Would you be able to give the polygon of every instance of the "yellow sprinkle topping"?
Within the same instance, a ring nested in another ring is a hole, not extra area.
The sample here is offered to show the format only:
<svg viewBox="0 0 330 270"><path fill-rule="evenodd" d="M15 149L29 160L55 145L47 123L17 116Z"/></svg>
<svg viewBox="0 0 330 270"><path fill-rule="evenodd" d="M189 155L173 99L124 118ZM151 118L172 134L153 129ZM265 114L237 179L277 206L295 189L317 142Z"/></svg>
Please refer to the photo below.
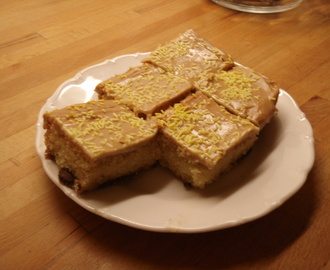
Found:
<svg viewBox="0 0 330 270"><path fill-rule="evenodd" d="M258 100L260 97L256 93L260 89L252 84L257 81L258 77L254 75L248 76L240 71L220 71L214 75L214 76L210 84L203 81L201 82L200 86L203 92L207 94L212 96L214 95L225 100L231 101L236 100L241 102L241 105L245 105L245 102L249 101L253 98Z"/></svg>
<svg viewBox="0 0 330 270"><path fill-rule="evenodd" d="M220 119L206 109L205 109L200 106L187 107L179 103L174 105L172 113L160 113L156 115L159 120L160 125L165 129L165 132L169 134L179 142L179 144L188 147L190 151L198 155L207 160L211 160L215 157L221 156L223 151L224 138L219 131L221 128Z"/></svg>
<svg viewBox="0 0 330 270"><path fill-rule="evenodd" d="M214 77L217 82L222 82L229 88L221 92L221 96L226 98L228 99L232 99L249 100L253 97L253 93L254 91L258 91L260 89L252 87L252 82L256 82L256 79L252 78L250 78L241 72L235 71L230 72L224 71L222 71Z"/></svg>
<svg viewBox="0 0 330 270"><path fill-rule="evenodd" d="M226 70L235 65L230 56L222 52L218 49L214 47L203 39L198 37L193 31L188 31L176 39L172 40L167 44L157 47L146 60L165 69L167 71L172 72L177 75L182 76L188 79L191 79L199 75L201 72L206 73L221 69Z"/></svg>
<svg viewBox="0 0 330 270"><path fill-rule="evenodd" d="M128 78L122 79L122 77L114 77L103 84L103 90L106 94L107 98L112 98L118 100L122 104L127 106L137 113L152 114L158 107L179 95L188 91L192 88L191 84L184 79L173 75L173 74L165 72L159 68L153 68L152 67L139 73L140 67L136 67L137 73L133 76Z"/></svg>
<svg viewBox="0 0 330 270"><path fill-rule="evenodd" d="M73 105L53 113L58 123L71 139L77 142L91 157L95 157L101 154L109 153L123 150L127 147L144 141L152 137L156 134L157 130L156 124L151 121L146 121L136 116L129 110L110 101L106 104L102 100L98 102L90 102L83 104Z"/></svg>

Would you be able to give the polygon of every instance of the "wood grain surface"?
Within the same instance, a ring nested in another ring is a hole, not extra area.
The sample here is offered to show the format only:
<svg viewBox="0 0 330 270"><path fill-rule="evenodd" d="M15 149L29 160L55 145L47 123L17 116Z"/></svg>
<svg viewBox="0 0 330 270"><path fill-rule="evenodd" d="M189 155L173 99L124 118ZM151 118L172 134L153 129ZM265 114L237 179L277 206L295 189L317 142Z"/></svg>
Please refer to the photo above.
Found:
<svg viewBox="0 0 330 270"><path fill-rule="evenodd" d="M18 0L8 1L0 0L0 196L0 269L298 269L330 269L330 88L330 2L326 0L306 0L296 9L279 14L262 15L237 12L219 6L208 0L141 0L137 1L93 0ZM48 178L36 153L35 141L37 116L42 106L60 84L84 68L122 54L150 51L190 28L224 51L229 53L238 62L262 72L274 80L294 98L311 123L315 139L315 163L303 187L278 209L259 219L237 227L207 233L193 234L177 234L148 232L124 226L104 219L85 210L69 199Z"/></svg>

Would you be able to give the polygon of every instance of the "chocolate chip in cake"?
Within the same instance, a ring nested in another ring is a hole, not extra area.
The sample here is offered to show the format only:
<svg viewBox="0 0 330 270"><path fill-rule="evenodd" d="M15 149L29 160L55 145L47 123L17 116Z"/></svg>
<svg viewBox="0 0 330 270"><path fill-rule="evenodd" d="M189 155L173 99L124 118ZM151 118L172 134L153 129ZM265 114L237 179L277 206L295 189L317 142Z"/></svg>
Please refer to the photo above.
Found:
<svg viewBox="0 0 330 270"><path fill-rule="evenodd" d="M72 187L74 183L75 177L67 168L61 168L59 171L59 179L61 182L63 184L67 186Z"/></svg>

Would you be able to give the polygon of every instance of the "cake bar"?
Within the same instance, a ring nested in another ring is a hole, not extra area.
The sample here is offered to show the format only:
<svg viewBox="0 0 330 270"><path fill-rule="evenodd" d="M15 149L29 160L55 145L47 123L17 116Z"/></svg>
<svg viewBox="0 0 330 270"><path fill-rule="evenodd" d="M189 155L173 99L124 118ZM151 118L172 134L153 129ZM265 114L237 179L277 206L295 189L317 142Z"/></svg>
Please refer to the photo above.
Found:
<svg viewBox="0 0 330 270"><path fill-rule="evenodd" d="M145 63L146 64L130 68L125 74L116 75L108 80L97 85L95 90L98 94L100 98L107 99L113 99L117 100L122 104L127 106L139 116L146 118L178 101L185 97L192 89L192 84L184 79L167 72L162 69L151 64Z"/></svg>
<svg viewBox="0 0 330 270"><path fill-rule="evenodd" d="M229 55L223 52L204 39L198 36L192 29L188 30L177 38L172 40L164 45L159 47L151 53L151 55L143 60L143 62L151 63L162 68L167 71L184 78L193 83L199 75L204 73L207 74L215 72L219 70L227 70L234 66L234 62Z"/></svg>
<svg viewBox="0 0 330 270"><path fill-rule="evenodd" d="M127 108L111 100L101 100L72 105L64 108L44 113L44 121L46 153L46 158L53 159L60 168L60 180L65 184L70 186L78 193L94 189L106 182L138 171L148 167L155 163L159 158L159 153L155 138L157 133L157 126L156 122L151 120L147 121L138 117Z"/></svg>
<svg viewBox="0 0 330 270"><path fill-rule="evenodd" d="M237 159L247 153L257 139L259 128L247 120L228 112L224 107L217 104L213 99L209 98L201 92L197 92L165 111L157 114L160 131L158 140L162 154L160 158L160 164L165 167L170 169L174 174L185 182L196 188L203 188L206 184L210 183L217 178L219 174L228 170Z"/></svg>
<svg viewBox="0 0 330 270"><path fill-rule="evenodd" d="M224 106L231 112L249 120L262 129L270 120L276 110L276 103L279 92L279 89L276 84L260 73L256 72L249 68L238 65L227 71L222 70L212 74L210 76L206 76L195 83L196 88L198 89L208 96L212 98L218 103Z"/></svg>

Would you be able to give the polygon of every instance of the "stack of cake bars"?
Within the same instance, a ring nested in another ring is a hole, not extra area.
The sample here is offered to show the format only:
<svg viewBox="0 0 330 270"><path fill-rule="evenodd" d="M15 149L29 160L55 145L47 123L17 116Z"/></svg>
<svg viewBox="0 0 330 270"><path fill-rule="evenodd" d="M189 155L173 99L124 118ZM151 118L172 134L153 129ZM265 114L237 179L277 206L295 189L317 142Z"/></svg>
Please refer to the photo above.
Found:
<svg viewBox="0 0 330 270"><path fill-rule="evenodd" d="M105 183L136 172L158 163L162 166L169 169L183 182L196 188L202 188L216 179L223 172L228 170L238 159L249 151L258 137L260 130L269 122L276 111L276 106L279 90L276 84L263 75L248 68L235 64L231 57L200 37L192 29L151 52L150 56L142 60L141 65L129 68L125 73L116 75L97 85L95 90L98 94L99 100L69 106L65 108L44 113L46 157L54 160L59 167L59 178L63 184L70 186L78 193L92 190Z"/></svg>

